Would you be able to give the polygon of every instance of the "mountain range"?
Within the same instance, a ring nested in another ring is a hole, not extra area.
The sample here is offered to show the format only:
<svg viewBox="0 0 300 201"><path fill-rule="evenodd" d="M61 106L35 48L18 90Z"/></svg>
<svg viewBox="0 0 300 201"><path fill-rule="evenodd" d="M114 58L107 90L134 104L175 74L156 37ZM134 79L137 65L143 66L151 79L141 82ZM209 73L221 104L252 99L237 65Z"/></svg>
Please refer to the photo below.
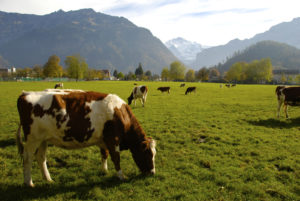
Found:
<svg viewBox="0 0 300 201"><path fill-rule="evenodd" d="M140 62L144 70L150 70L154 73L160 73L162 68L170 65L173 61L177 59L158 38L154 37L150 31L144 28L138 27L124 17L116 17L97 12L91 9L81 9L81 10L65 12L61 10L45 15L35 15L1 12L0 10L0 58L7 63L16 67L31 67L37 64L44 65L50 56L54 54L61 58L61 64L63 65L66 56L78 54L85 59L90 68L103 69L117 70L125 73L129 71L134 72Z"/></svg>
<svg viewBox="0 0 300 201"><path fill-rule="evenodd" d="M204 49L208 47L203 46L200 44L196 42L192 42L187 40L180 37L177 38L173 39L166 42L165 44L168 49L180 60L184 63L189 66L191 63L195 61L197 53L201 52Z"/></svg>
<svg viewBox="0 0 300 201"><path fill-rule="evenodd" d="M290 45L300 49L300 18L296 18L289 22L284 22L279 24L272 27L267 31L263 33L258 34L251 38L243 40L235 39L231 41L224 45L217 46L205 49L197 54L196 59L192 65L194 68L198 69L205 66L208 67L219 63L223 63L229 58L233 56L235 52L241 51L250 46L256 43L261 41L270 40Z"/></svg>

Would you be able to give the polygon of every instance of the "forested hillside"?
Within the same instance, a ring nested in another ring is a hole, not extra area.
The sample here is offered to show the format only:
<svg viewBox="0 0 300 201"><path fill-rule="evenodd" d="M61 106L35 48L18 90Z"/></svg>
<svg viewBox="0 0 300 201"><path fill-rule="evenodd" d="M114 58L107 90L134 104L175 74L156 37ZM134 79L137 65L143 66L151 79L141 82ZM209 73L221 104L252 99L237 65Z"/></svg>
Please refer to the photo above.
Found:
<svg viewBox="0 0 300 201"><path fill-rule="evenodd" d="M239 62L250 62L254 60L259 60L263 58L270 58L274 69L300 69L300 50L292 46L283 43L279 43L274 41L263 41L255 44L247 48L243 51L234 53L234 56L229 59L222 65L218 67L220 72L224 72L228 70L234 63Z"/></svg>

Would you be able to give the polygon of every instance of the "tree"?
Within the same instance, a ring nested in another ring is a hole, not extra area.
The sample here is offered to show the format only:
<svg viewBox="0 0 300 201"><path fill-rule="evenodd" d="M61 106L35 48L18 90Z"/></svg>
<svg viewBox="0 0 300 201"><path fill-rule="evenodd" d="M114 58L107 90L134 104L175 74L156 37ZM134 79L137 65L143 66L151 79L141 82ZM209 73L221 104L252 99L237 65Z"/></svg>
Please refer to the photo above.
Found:
<svg viewBox="0 0 300 201"><path fill-rule="evenodd" d="M74 55L70 56L67 56L65 62L67 69L68 74L70 78L74 78L77 82L80 79L84 78L86 71L87 73L88 68L88 64L86 63L84 58L83 58L79 55Z"/></svg>
<svg viewBox="0 0 300 201"><path fill-rule="evenodd" d="M189 82L191 82L195 80L195 71L193 69L189 69L191 70L188 70L185 76L185 80Z"/></svg>
<svg viewBox="0 0 300 201"><path fill-rule="evenodd" d="M88 69L86 73L86 79L89 80L99 80L103 79L104 75L103 77L103 72L100 70L92 69Z"/></svg>
<svg viewBox="0 0 300 201"><path fill-rule="evenodd" d="M217 68L211 68L209 71L209 78L220 77L220 73Z"/></svg>
<svg viewBox="0 0 300 201"><path fill-rule="evenodd" d="M42 66L38 65L35 65L32 70L33 74L34 77L39 78L43 77L43 70Z"/></svg>
<svg viewBox="0 0 300 201"><path fill-rule="evenodd" d="M207 81L209 78L209 70L205 67L204 67L198 71L196 75L196 78L201 81Z"/></svg>
<svg viewBox="0 0 300 201"><path fill-rule="evenodd" d="M129 71L127 75L125 75L124 79L127 80L135 80L136 79L136 75L134 74L132 73L134 72Z"/></svg>
<svg viewBox="0 0 300 201"><path fill-rule="evenodd" d="M115 77L117 77L118 73L118 71L116 70L114 70L113 75Z"/></svg>
<svg viewBox="0 0 300 201"><path fill-rule="evenodd" d="M174 80L184 80L186 67L185 68L184 64L179 61L174 61L176 62L171 63L170 68L170 74L169 74L171 79Z"/></svg>
<svg viewBox="0 0 300 201"><path fill-rule="evenodd" d="M168 68L166 67L162 69L161 75L161 79L164 81L168 81L169 79L169 75L170 73Z"/></svg>
<svg viewBox="0 0 300 201"><path fill-rule="evenodd" d="M300 74L298 74L295 78L295 82L298 84L300 84Z"/></svg>
<svg viewBox="0 0 300 201"><path fill-rule="evenodd" d="M139 65L137 69L135 71L135 75L138 77L142 76L144 74L143 70L142 65L140 62Z"/></svg>
<svg viewBox="0 0 300 201"><path fill-rule="evenodd" d="M283 83L286 83L287 79L284 73L282 73L281 76L280 80L282 84Z"/></svg>
<svg viewBox="0 0 300 201"><path fill-rule="evenodd" d="M60 62L60 58L58 56L54 55L51 55L48 60L44 66L43 69L43 73L45 77L61 77L63 73L63 69L61 65L59 64Z"/></svg>
<svg viewBox="0 0 300 201"><path fill-rule="evenodd" d="M122 80L122 78L123 80L125 76L124 75L122 72L120 72L117 74L117 78Z"/></svg>

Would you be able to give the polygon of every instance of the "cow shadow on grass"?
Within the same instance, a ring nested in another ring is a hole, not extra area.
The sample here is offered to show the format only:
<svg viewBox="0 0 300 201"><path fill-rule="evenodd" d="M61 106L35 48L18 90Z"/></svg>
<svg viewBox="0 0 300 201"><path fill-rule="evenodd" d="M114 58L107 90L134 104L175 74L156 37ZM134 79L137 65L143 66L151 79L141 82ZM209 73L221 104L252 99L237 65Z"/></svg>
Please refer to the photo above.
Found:
<svg viewBox="0 0 300 201"><path fill-rule="evenodd" d="M9 146L15 146L16 144L15 139L11 138L12 139L0 140L0 148L5 148Z"/></svg>
<svg viewBox="0 0 300 201"><path fill-rule="evenodd" d="M117 187L124 183L129 183L146 178L144 175L135 175L121 182L116 176L101 179L101 181L93 182L87 182L83 184L73 184L51 183L38 184L33 188L28 187L20 184L16 184L10 185L0 183L0 196L1 194L0 201L8 201L15 200L15 201L48 199L55 198L57 195L71 193L75 193L72 195L72 199L78 199L83 200L91 198L94 188L98 188L104 191Z"/></svg>
<svg viewBox="0 0 300 201"><path fill-rule="evenodd" d="M282 129L283 128L287 128L300 127L300 117L296 118L290 119L279 119L271 118L267 119L251 120L247 120L248 123L257 126L262 126L270 128L278 128Z"/></svg>

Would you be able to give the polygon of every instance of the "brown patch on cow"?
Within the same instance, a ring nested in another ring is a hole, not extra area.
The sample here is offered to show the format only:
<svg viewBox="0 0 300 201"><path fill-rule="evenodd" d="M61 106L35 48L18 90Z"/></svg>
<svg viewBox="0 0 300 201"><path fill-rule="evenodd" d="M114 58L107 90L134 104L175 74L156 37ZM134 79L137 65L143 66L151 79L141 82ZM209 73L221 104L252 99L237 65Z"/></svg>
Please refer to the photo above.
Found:
<svg viewBox="0 0 300 201"><path fill-rule="evenodd" d="M147 93L148 89L147 86L141 86L140 91L144 94L146 90Z"/></svg>
<svg viewBox="0 0 300 201"><path fill-rule="evenodd" d="M299 105L300 101L300 87L289 87L282 89L282 94L286 95L285 96L285 98L284 103L289 105L294 106Z"/></svg>
<svg viewBox="0 0 300 201"><path fill-rule="evenodd" d="M153 165L149 159L153 158L152 152L149 146L150 142L150 138L147 138L144 131L135 117L132 112L131 108L124 103L120 109L116 108L115 109L113 120L107 121L105 124L103 132L103 136L105 144L112 149L116 146L120 146L120 150L130 149L134 160L137 165L142 172L148 172L153 169Z"/></svg>
<svg viewBox="0 0 300 201"><path fill-rule="evenodd" d="M133 92L135 95L137 93L138 87L134 87Z"/></svg>
<svg viewBox="0 0 300 201"><path fill-rule="evenodd" d="M31 117L31 112L33 109L33 108L32 104L27 102L26 99L26 94L22 93L19 97L17 101L17 106L20 118L20 120L23 130L25 141L27 140L27 137L30 133L30 126L33 122L33 120Z"/></svg>
<svg viewBox="0 0 300 201"><path fill-rule="evenodd" d="M195 93L196 87L188 87L186 90L185 95L187 95L187 94L192 92L193 90Z"/></svg>
<svg viewBox="0 0 300 201"><path fill-rule="evenodd" d="M162 92L166 92L170 93L170 87L160 87L156 89L160 91Z"/></svg>
<svg viewBox="0 0 300 201"><path fill-rule="evenodd" d="M63 138L64 141L71 141L74 139L79 142L83 142L89 140L89 139L94 131L94 129L91 129L91 123L90 118L86 118L86 115L90 113L91 109L85 105L86 103L87 102L103 100L107 95L108 94L104 94L95 92L73 92L67 95L62 95L61 97L65 104L66 112L69 116L69 120L67 124L68 129L66 130L65 131L65 135ZM61 102L57 102L58 105Z"/></svg>

